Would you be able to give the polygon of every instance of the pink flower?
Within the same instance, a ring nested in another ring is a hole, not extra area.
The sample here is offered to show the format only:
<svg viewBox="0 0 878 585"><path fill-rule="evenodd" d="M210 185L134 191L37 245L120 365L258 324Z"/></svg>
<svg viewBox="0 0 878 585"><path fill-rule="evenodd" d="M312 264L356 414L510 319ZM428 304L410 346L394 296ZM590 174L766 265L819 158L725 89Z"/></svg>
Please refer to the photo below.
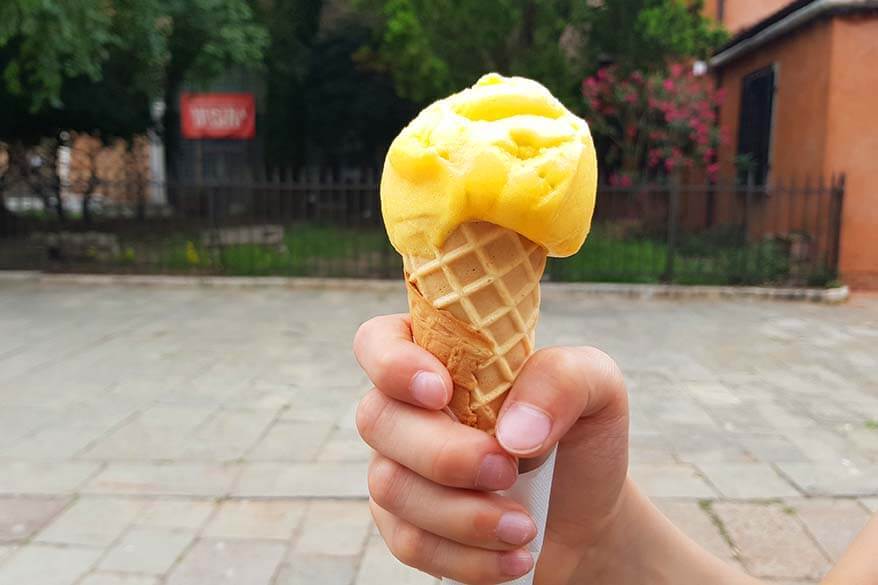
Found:
<svg viewBox="0 0 878 585"><path fill-rule="evenodd" d="M718 175L720 168L719 163L713 163L707 166L707 172L710 178L713 179Z"/></svg>
<svg viewBox="0 0 878 585"><path fill-rule="evenodd" d="M626 129L626 133L627 137L632 139L636 137L637 133L637 127L634 125L629 125Z"/></svg>
<svg viewBox="0 0 878 585"><path fill-rule="evenodd" d="M653 167L658 165L661 159L661 150L654 148L648 151L648 161L649 165Z"/></svg>
<svg viewBox="0 0 878 585"><path fill-rule="evenodd" d="M637 97L636 93L632 92L630 93L629 93L625 96L625 100L628 104L632 104L636 103L638 98Z"/></svg>
<svg viewBox="0 0 878 585"><path fill-rule="evenodd" d="M674 82L670 79L665 79L662 85L664 90L668 92L673 92L675 87Z"/></svg>
<svg viewBox="0 0 878 585"><path fill-rule="evenodd" d="M632 82L638 85L642 84L644 80L644 78L643 74L639 71L636 71L631 74L630 78Z"/></svg>
<svg viewBox="0 0 878 585"><path fill-rule="evenodd" d="M684 71L684 67L680 64L673 64L670 68L672 78L677 79L682 76Z"/></svg>
<svg viewBox="0 0 878 585"><path fill-rule="evenodd" d="M629 188L633 185L633 181L631 177L623 174L619 178L618 185L623 188Z"/></svg>

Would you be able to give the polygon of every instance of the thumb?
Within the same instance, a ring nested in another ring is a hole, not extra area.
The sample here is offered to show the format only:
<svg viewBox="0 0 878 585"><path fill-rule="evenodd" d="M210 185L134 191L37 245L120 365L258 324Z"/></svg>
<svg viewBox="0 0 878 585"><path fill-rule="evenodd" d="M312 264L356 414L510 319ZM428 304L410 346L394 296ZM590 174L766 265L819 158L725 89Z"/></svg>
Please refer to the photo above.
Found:
<svg viewBox="0 0 878 585"><path fill-rule="evenodd" d="M556 347L540 350L530 357L516 379L500 412L496 429L496 437L503 448L511 454L527 458L537 458L546 454L558 443L579 419L594 417L596 423L603 417L616 421L627 416L627 401L622 374L615 362L602 351L587 347Z"/></svg>

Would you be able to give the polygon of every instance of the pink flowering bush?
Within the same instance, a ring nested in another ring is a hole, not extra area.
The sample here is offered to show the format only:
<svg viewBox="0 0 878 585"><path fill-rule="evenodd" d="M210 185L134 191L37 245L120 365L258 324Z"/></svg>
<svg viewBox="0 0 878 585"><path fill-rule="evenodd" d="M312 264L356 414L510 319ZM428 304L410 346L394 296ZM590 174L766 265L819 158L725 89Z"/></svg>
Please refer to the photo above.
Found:
<svg viewBox="0 0 878 585"><path fill-rule="evenodd" d="M715 158L718 146L726 141L716 119L716 110L723 98L721 91L717 91L708 77L696 77L689 68L675 63L667 73L646 74L637 71L624 75L614 66L602 68L595 75L584 80L582 86L589 123L599 142L604 142L603 160L609 167L611 184L626 187L639 177L661 178L686 169L702 169L713 179L719 170Z"/></svg>

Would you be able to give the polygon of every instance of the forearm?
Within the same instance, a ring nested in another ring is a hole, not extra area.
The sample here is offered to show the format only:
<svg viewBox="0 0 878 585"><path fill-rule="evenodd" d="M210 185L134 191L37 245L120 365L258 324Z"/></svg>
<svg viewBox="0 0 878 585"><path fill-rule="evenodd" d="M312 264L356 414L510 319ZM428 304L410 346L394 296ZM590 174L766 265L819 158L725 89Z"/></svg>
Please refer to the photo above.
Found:
<svg viewBox="0 0 878 585"><path fill-rule="evenodd" d="M588 583L592 585L702 585L706 583L713 585L756 585L761 582L708 553L673 525L639 490L630 479L623 495L624 500L619 512L619 519L601 543L586 550L572 583Z"/></svg>
<svg viewBox="0 0 878 585"><path fill-rule="evenodd" d="M838 564L823 581L823 585L878 585L878 516L876 516L850 547Z"/></svg>

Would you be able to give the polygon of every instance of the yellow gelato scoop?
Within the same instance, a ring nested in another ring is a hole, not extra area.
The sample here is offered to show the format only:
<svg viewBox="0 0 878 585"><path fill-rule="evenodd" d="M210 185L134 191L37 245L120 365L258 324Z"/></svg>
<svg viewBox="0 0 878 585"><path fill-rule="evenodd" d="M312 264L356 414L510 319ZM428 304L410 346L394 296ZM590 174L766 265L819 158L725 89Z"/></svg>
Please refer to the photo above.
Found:
<svg viewBox="0 0 878 585"><path fill-rule="evenodd" d="M394 140L386 158L381 185L382 212L391 243L402 254L429 256L430 250L440 247L457 227L468 221L484 221L508 228L545 247L551 256L562 257L577 253L588 233L595 201L597 170L594 146L587 124L564 107L543 85L529 79L491 74L483 76L473 87L436 102L424 109Z"/></svg>

